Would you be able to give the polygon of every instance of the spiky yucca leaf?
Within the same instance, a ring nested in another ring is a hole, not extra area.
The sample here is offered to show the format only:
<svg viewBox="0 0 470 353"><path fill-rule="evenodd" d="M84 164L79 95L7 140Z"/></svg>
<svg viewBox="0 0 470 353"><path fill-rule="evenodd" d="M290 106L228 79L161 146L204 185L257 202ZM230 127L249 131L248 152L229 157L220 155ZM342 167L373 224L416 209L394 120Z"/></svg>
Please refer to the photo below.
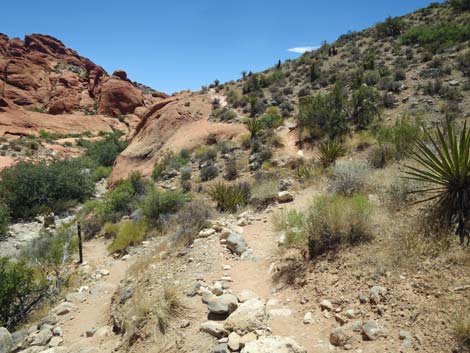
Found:
<svg viewBox="0 0 470 353"><path fill-rule="evenodd" d="M448 225L457 224L457 232L462 242L468 230L465 229L467 223L470 219L470 131L465 123L459 137L452 124L447 124L447 138L442 129L437 127L434 138L428 131L424 132L430 143L430 147L422 140L417 140L417 149L410 156L418 163L419 167L405 165L406 178L426 183L430 186L416 191L416 192L429 195L418 202L422 202L435 200L437 216Z"/></svg>
<svg viewBox="0 0 470 353"><path fill-rule="evenodd" d="M263 128L261 120L257 118L246 118L244 121L244 125L245 125L250 134L250 139L255 140L258 136L262 129Z"/></svg>
<svg viewBox="0 0 470 353"><path fill-rule="evenodd" d="M330 140L321 143L319 147L320 157L320 163L325 167L332 165L338 158L344 156L346 153L346 148L339 142L334 140Z"/></svg>
<svg viewBox="0 0 470 353"><path fill-rule="evenodd" d="M218 182L211 186L208 191L209 196L217 202L217 207L220 211L225 212L236 212L238 208L246 204L247 200L246 190L242 186L242 184L235 185L231 185L226 183Z"/></svg>

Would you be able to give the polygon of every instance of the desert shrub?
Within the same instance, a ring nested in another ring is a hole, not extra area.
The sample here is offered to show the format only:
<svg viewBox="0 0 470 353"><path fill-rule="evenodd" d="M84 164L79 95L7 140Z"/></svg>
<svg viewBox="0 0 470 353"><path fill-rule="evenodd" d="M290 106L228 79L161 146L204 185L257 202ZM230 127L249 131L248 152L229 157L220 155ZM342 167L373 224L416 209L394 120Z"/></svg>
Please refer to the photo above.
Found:
<svg viewBox="0 0 470 353"><path fill-rule="evenodd" d="M259 118L260 126L261 124L261 129L274 129L282 125L283 121L283 119L279 114L276 108L275 112L272 108L270 113L269 111L269 107L268 110L266 114Z"/></svg>
<svg viewBox="0 0 470 353"><path fill-rule="evenodd" d="M96 166L112 167L114 163L116 158L127 146L126 142L120 140L122 133L117 131L116 131L106 136L103 140L93 141L83 140L79 140L78 144L86 149L85 156L92 160Z"/></svg>
<svg viewBox="0 0 470 353"><path fill-rule="evenodd" d="M188 164L191 158L191 152L187 150L183 149L177 154L170 150L165 152L163 156L155 165L152 174L152 178L155 180L159 180L162 176L164 172L168 171L173 169L178 170L182 167Z"/></svg>
<svg viewBox="0 0 470 353"><path fill-rule="evenodd" d="M218 176L219 172L218 168L214 164L210 163L201 168L200 171L200 177L203 182L211 180Z"/></svg>
<svg viewBox="0 0 470 353"><path fill-rule="evenodd" d="M367 158L368 163L370 167L375 168L384 168L388 162L394 159L394 153L390 149L388 145L380 145L378 146L374 146L369 150Z"/></svg>
<svg viewBox="0 0 470 353"><path fill-rule="evenodd" d="M394 80L397 81L402 81L406 80L406 73L403 69L399 68L395 70L394 75Z"/></svg>
<svg viewBox="0 0 470 353"><path fill-rule="evenodd" d="M457 65L458 67L466 77L470 77L470 50L467 50L467 51L457 57Z"/></svg>
<svg viewBox="0 0 470 353"><path fill-rule="evenodd" d="M145 218L150 225L162 225L167 220L168 216L177 212L184 204L186 200L186 196L180 191L163 191L156 189L152 189L142 202L141 209L142 207L142 212Z"/></svg>
<svg viewBox="0 0 470 353"><path fill-rule="evenodd" d="M254 206L259 209L265 208L276 201L279 188L279 181L272 178L264 178L256 181L251 190L251 198L250 203Z"/></svg>
<svg viewBox="0 0 470 353"><path fill-rule="evenodd" d="M370 70L365 72L362 78L364 82L365 83L369 86L373 86L377 84L378 83L380 79L380 75L378 71L376 70Z"/></svg>
<svg viewBox="0 0 470 353"><path fill-rule="evenodd" d="M94 190L94 184L89 172L84 167L80 160L56 160L48 164L45 162L34 163L30 162L20 162L12 167L3 169L0 174L0 198L8 208L13 219L26 218L34 216L42 211L60 211L70 203L83 201L92 195Z"/></svg>
<svg viewBox="0 0 470 353"><path fill-rule="evenodd" d="M7 206L2 203L0 203L0 239L1 239L7 235L8 231L8 227L11 219L10 218L10 213L7 207Z"/></svg>
<svg viewBox="0 0 470 353"><path fill-rule="evenodd" d="M352 93L351 102L351 119L356 125L359 129L364 129L372 122L375 117L379 117L380 113L379 107L379 94L374 88L362 86L356 90Z"/></svg>
<svg viewBox="0 0 470 353"><path fill-rule="evenodd" d="M468 0L450 0L449 2L452 7L455 11L459 11L461 12L466 11L470 11L470 1Z"/></svg>
<svg viewBox="0 0 470 353"><path fill-rule="evenodd" d="M215 161L217 158L217 148L214 146L208 146L204 145L197 148L194 153L197 160L201 162L206 162Z"/></svg>
<svg viewBox="0 0 470 353"><path fill-rule="evenodd" d="M238 174L238 170L237 163L235 158L230 158L226 160L225 167L225 171L224 178L227 180L234 180L237 178Z"/></svg>
<svg viewBox="0 0 470 353"><path fill-rule="evenodd" d="M92 176L93 180L96 181L107 178L112 172L112 167L99 166L93 171Z"/></svg>
<svg viewBox="0 0 470 353"><path fill-rule="evenodd" d="M393 127L381 127L377 133L377 140L380 146L381 146L392 156L397 160L403 159L405 157L414 150L415 143L420 137L422 134L422 124L419 119L414 121L406 118L403 118L396 121Z"/></svg>
<svg viewBox="0 0 470 353"><path fill-rule="evenodd" d="M260 118L252 117L250 118L245 118L243 122L249 133L250 139L253 140L257 139L263 129L262 123Z"/></svg>
<svg viewBox="0 0 470 353"><path fill-rule="evenodd" d="M213 209L206 203L199 200L189 202L176 214L176 223L178 227L173 236L173 242L186 246L191 244L201 230L210 226L210 220L213 215Z"/></svg>
<svg viewBox="0 0 470 353"><path fill-rule="evenodd" d="M461 349L460 352L466 352L466 350L470 349L470 310L468 306L459 307L457 312L452 321L452 328L453 334L456 339L457 343Z"/></svg>
<svg viewBox="0 0 470 353"><path fill-rule="evenodd" d="M217 202L217 209L222 212L236 212L240 208L244 206L248 202L249 198L249 190L248 193L245 184L238 184L232 185L225 183L221 182L217 182L209 188L208 193L211 198Z"/></svg>
<svg viewBox="0 0 470 353"><path fill-rule="evenodd" d="M345 119L346 115L345 107L347 99L347 93L342 85L337 84L332 92L324 94L320 93L312 97L307 97L301 100L299 106L299 112L296 118L301 128L303 128L308 137L314 139L321 138L326 134L330 139L341 138L347 133L348 127Z"/></svg>
<svg viewBox="0 0 470 353"><path fill-rule="evenodd" d="M212 116L215 119L221 121L227 122L232 121L238 117L237 113L233 110L229 108L225 107L224 108L220 108L213 111Z"/></svg>
<svg viewBox="0 0 470 353"><path fill-rule="evenodd" d="M314 258L329 251L335 250L341 246L346 245L354 245L369 240L371 237L370 224L373 207L365 196L355 196L351 198L340 196L325 195L317 197L309 211L306 220L307 237L310 257Z"/></svg>
<svg viewBox="0 0 470 353"><path fill-rule="evenodd" d="M321 165L326 168L335 163L337 159L345 155L347 151L343 144L338 141L328 140L323 142L319 145L320 161Z"/></svg>
<svg viewBox="0 0 470 353"><path fill-rule="evenodd" d="M445 23L440 23L432 25L424 25L411 28L401 36L401 43L409 45L418 44L435 52L441 49L461 43L470 39L470 25L466 24L461 24L453 22L447 22Z"/></svg>
<svg viewBox="0 0 470 353"><path fill-rule="evenodd" d="M450 227L455 226L455 231L463 245L465 237L470 244L470 235L467 228L470 220L470 132L465 123L459 134L449 122L446 127L446 132L437 126L434 138L427 130L425 135L433 147L429 147L425 140L421 139L417 141L417 149L411 154L411 158L416 162L418 166L406 165L406 172L408 179L424 183L428 186L416 191L428 196L423 201L434 201L432 208L432 219Z"/></svg>
<svg viewBox="0 0 470 353"><path fill-rule="evenodd" d="M118 223L116 223L106 222L103 227L102 230L103 236L106 238L115 238L119 233L120 228L120 224Z"/></svg>
<svg viewBox="0 0 470 353"><path fill-rule="evenodd" d="M275 230L279 232L282 232L285 237L283 245L290 247L294 247L298 246L302 247L307 245L307 240L306 236L305 227L306 223L305 214L299 211L295 210L290 210L286 213L284 212L276 213L273 217L273 222Z"/></svg>
<svg viewBox="0 0 470 353"><path fill-rule="evenodd" d="M164 283L162 287L162 293L156 296L157 299L154 306L153 311L155 315L158 327L161 333L165 334L172 320L184 317L189 308L185 306L183 302L183 294L180 288L173 283Z"/></svg>
<svg viewBox="0 0 470 353"><path fill-rule="evenodd" d="M390 206L395 209L399 209L415 201L416 197L415 191L418 189L418 183L407 179L398 177L398 178L395 177L388 183L384 185L380 185L378 191L380 196L382 200Z"/></svg>
<svg viewBox="0 0 470 353"><path fill-rule="evenodd" d="M367 165L360 163L349 161L346 162L338 163L333 167L329 181L329 189L335 194L346 196L350 196L362 190L365 184L365 180L368 170Z"/></svg>
<svg viewBox="0 0 470 353"><path fill-rule="evenodd" d="M377 24L375 28L378 39L379 38L396 37L400 35L404 27L404 21L401 19L397 17L391 18L393 17L388 17L384 22Z"/></svg>
<svg viewBox="0 0 470 353"><path fill-rule="evenodd" d="M47 290L45 282L41 281L36 281L35 276L34 269L29 266L23 261L16 262L3 256L0 260L0 326L5 327L11 330L30 312L41 299Z"/></svg>
<svg viewBox="0 0 470 353"><path fill-rule="evenodd" d="M145 238L147 227L145 222L137 222L128 220L119 223L119 229L117 234L108 248L111 253L121 252L121 253L126 251L128 247L137 245L139 243Z"/></svg>

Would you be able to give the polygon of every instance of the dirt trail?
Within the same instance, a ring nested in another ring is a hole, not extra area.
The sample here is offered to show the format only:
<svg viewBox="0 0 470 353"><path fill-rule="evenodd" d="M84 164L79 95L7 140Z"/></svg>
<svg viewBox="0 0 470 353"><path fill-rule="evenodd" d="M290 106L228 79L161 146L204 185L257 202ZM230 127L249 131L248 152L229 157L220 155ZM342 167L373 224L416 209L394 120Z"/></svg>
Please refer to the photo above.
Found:
<svg viewBox="0 0 470 353"><path fill-rule="evenodd" d="M82 347L99 347L101 352L112 352L116 343L116 338L111 331L111 327L105 327L109 324L110 312L110 307L113 294L119 284L125 277L126 272L132 261L124 261L119 259L115 259L108 255L107 247L108 243L102 239L94 239L84 244L84 260L86 263L84 268L89 268L96 275L96 271L103 270L109 271L109 275L103 276L99 275L95 282L89 286L89 295L84 302L74 303L75 307L70 314L66 315L62 325L64 344L65 347L70 347L76 344ZM86 338L86 331L92 329L98 329L97 334L91 337ZM104 328L99 336L100 328Z"/></svg>
<svg viewBox="0 0 470 353"><path fill-rule="evenodd" d="M275 233L272 226L272 212L267 217L267 223L260 218L244 228L243 236L254 253L256 258L254 261L243 261L235 259L223 263L230 265L233 269L221 273L217 273L214 279L225 274L232 278L231 289L235 294L245 289L251 290L267 303L268 323L273 335L282 336L289 336L305 347L309 353L316 353L329 352L328 336L330 327L321 328L321 323L324 319L315 302L301 305L294 293L288 289L278 291L272 280L272 274L270 270L273 266L278 248ZM287 211L292 208L301 209L307 209L316 191L311 186L297 194L294 202L278 206L276 211L282 210ZM303 317L307 311L312 311L315 320L313 325L302 325ZM283 313L289 314L284 317Z"/></svg>

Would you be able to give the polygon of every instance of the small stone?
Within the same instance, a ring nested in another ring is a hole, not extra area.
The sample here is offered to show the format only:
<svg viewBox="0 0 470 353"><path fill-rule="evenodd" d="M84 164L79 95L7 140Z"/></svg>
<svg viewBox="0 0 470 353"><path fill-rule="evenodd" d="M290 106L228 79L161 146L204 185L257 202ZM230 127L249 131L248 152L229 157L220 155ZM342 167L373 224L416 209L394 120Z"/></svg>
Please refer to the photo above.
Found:
<svg viewBox="0 0 470 353"><path fill-rule="evenodd" d="M207 321L209 322L202 323L200 327L200 331L203 332L207 333L217 338L220 338L225 337L228 335L228 331L224 328L223 324L213 321Z"/></svg>
<svg viewBox="0 0 470 353"><path fill-rule="evenodd" d="M218 344L217 346L212 349L211 353L230 353L228 346L226 343L221 343L223 344Z"/></svg>
<svg viewBox="0 0 470 353"><path fill-rule="evenodd" d="M369 303L367 302L369 301L368 297L363 294L360 294L359 296L359 300L361 304Z"/></svg>
<svg viewBox="0 0 470 353"><path fill-rule="evenodd" d="M404 340L406 339L411 340L412 336L411 332L410 332L406 330L400 330L399 335L400 340Z"/></svg>
<svg viewBox="0 0 470 353"><path fill-rule="evenodd" d="M102 328L97 329L94 335L97 337L101 338L106 337L111 335L112 331L111 327L107 326L100 327Z"/></svg>
<svg viewBox="0 0 470 353"><path fill-rule="evenodd" d="M229 334L228 339L228 347L233 351L238 351L240 348L240 337L237 333L233 332Z"/></svg>
<svg viewBox="0 0 470 353"><path fill-rule="evenodd" d="M206 238L216 233L216 231L214 229L210 228L208 229L204 229L199 232L199 238Z"/></svg>
<svg viewBox="0 0 470 353"><path fill-rule="evenodd" d="M90 329L88 329L85 334L86 334L86 337L90 337L94 336L94 335L96 331L96 329L94 328Z"/></svg>
<svg viewBox="0 0 470 353"><path fill-rule="evenodd" d="M348 336L345 330L341 328L336 328L331 331L330 336L330 342L333 346L337 346L340 347L346 345L350 339L350 338L349 334Z"/></svg>
<svg viewBox="0 0 470 353"><path fill-rule="evenodd" d="M35 334L34 333L31 337L32 339L30 345L33 346L45 346L50 340L53 336L51 331L47 329L44 329Z"/></svg>
<svg viewBox="0 0 470 353"><path fill-rule="evenodd" d="M385 295L386 293L386 289L380 286L375 286L371 288L369 295L370 302L373 304L379 304Z"/></svg>
<svg viewBox="0 0 470 353"><path fill-rule="evenodd" d="M328 300L323 300L320 304L320 306L321 310L325 310L332 311L333 309L333 304Z"/></svg>
<svg viewBox="0 0 470 353"><path fill-rule="evenodd" d="M382 328L380 328L376 321L372 320L367 320L362 326L362 332L365 339L373 341L380 337L384 335Z"/></svg>
<svg viewBox="0 0 470 353"><path fill-rule="evenodd" d="M102 276L108 276L110 275L110 271L105 269L100 269L102 270L98 270L98 273Z"/></svg>
<svg viewBox="0 0 470 353"><path fill-rule="evenodd" d="M355 318L355 313L354 309L350 309L346 311L345 314L347 318L351 319Z"/></svg>
<svg viewBox="0 0 470 353"><path fill-rule="evenodd" d="M289 192L287 191L282 191L278 193L277 198L278 202L281 203L285 203L292 202L294 199L293 195Z"/></svg>
<svg viewBox="0 0 470 353"><path fill-rule="evenodd" d="M354 322L351 327L351 330L355 332L362 332L362 325L363 325L362 321L358 320Z"/></svg>
<svg viewBox="0 0 470 353"><path fill-rule="evenodd" d="M251 332L246 334L240 338L240 347L242 348L247 344L251 342L253 342L257 340L257 337L255 333L253 332Z"/></svg>
<svg viewBox="0 0 470 353"><path fill-rule="evenodd" d="M340 325L344 325L348 320L340 315L339 314L335 314L335 319Z"/></svg>
<svg viewBox="0 0 470 353"><path fill-rule="evenodd" d="M62 336L62 328L57 326L58 327L54 327L52 331L53 335L56 336Z"/></svg>
<svg viewBox="0 0 470 353"><path fill-rule="evenodd" d="M225 240L227 240L226 247L234 253L238 255L240 255L247 250L247 246L246 242L242 236L237 233L233 233L229 235L229 237Z"/></svg>
<svg viewBox="0 0 470 353"><path fill-rule="evenodd" d="M222 269L225 271L231 270L233 268L229 265L224 265Z"/></svg>
<svg viewBox="0 0 470 353"><path fill-rule="evenodd" d="M314 322L313 313L309 311L310 312L307 312L304 316L303 320L303 324L307 325L315 323Z"/></svg>
<svg viewBox="0 0 470 353"><path fill-rule="evenodd" d="M292 311L289 309L272 309L268 311L268 319L270 320L276 317L288 317L292 315Z"/></svg>

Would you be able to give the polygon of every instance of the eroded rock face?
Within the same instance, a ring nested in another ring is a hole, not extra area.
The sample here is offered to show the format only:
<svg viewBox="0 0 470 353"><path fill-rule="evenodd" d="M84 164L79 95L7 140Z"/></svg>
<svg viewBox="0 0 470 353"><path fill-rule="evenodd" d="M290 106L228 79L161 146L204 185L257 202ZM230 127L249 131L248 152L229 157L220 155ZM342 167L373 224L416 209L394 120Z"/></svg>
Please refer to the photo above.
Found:
<svg viewBox="0 0 470 353"><path fill-rule="evenodd" d="M100 113L116 116L131 113L133 113L136 108L144 105L143 98L143 93L131 83L127 80L127 76L120 71L120 76L114 76L104 82L101 89L101 98L99 110Z"/></svg>

